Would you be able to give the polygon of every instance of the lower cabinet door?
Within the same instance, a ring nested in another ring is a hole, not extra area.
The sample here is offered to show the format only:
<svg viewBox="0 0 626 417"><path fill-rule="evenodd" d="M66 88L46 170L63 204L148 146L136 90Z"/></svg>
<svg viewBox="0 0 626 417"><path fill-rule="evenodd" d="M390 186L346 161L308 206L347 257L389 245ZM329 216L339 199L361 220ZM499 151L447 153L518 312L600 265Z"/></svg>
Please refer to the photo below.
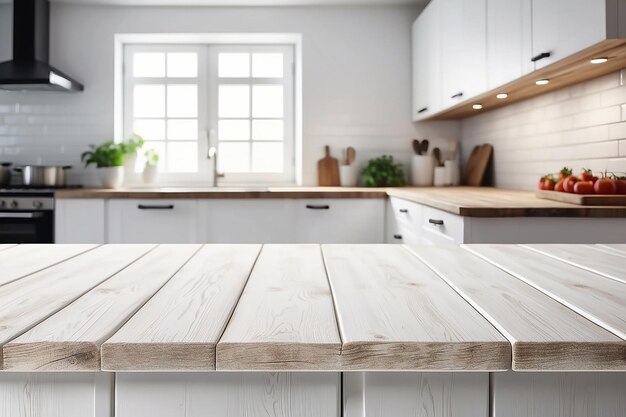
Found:
<svg viewBox="0 0 626 417"><path fill-rule="evenodd" d="M105 222L105 199L57 199L55 202L55 243L66 244L92 243L97 244L105 243L106 239Z"/></svg>
<svg viewBox="0 0 626 417"><path fill-rule="evenodd" d="M163 200L159 199L149 200L110 200L108 210L108 243L194 243L198 241L197 222L197 200Z"/></svg>
<svg viewBox="0 0 626 417"><path fill-rule="evenodd" d="M385 199L332 199L328 200L316 199L313 200L294 200L295 207L294 211L295 219L294 225L295 237L295 243L384 243L384 217Z"/></svg>

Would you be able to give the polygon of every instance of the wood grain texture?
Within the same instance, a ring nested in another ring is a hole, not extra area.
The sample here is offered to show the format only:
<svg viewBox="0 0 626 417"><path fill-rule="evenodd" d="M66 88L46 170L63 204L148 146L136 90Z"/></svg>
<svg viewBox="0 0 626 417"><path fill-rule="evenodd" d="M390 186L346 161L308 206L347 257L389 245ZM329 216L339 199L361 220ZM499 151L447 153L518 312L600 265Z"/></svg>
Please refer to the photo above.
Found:
<svg viewBox="0 0 626 417"><path fill-rule="evenodd" d="M405 370L501 370L510 368L510 346L506 339L464 300L431 270L402 247L394 245L323 245L323 252L333 293L343 345L341 359L342 369L351 370L375 369L384 370L400 369Z"/></svg>
<svg viewBox="0 0 626 417"><path fill-rule="evenodd" d="M577 417L617 417L626 415L626 373L621 372L613 373L525 373L506 372L492 374L492 402L493 416L502 417L558 416Z"/></svg>
<svg viewBox="0 0 626 417"><path fill-rule="evenodd" d="M116 373L117 404L115 417L274 417L340 417L341 390L339 373L310 372L306 373L289 372L265 373L215 372L211 373Z"/></svg>
<svg viewBox="0 0 626 417"><path fill-rule="evenodd" d="M386 198L386 188L344 187L333 186L325 187L275 187L233 188L221 187L215 188L188 188L184 187L166 188L103 189L84 189L60 190L55 192L56 198L69 199L206 199L299 199L322 198Z"/></svg>
<svg viewBox="0 0 626 417"><path fill-rule="evenodd" d="M472 116L523 100L553 91L623 69L626 58L626 39L609 39L564 58L552 64L528 74L509 83L467 100L453 107L444 110L424 120L437 120L460 119ZM601 65L590 65L589 60L596 57L608 57L609 61ZM497 99L496 95L505 90L509 95L506 100ZM541 79L550 79L550 84L538 86L534 82ZM482 111L477 111L472 108L473 103L481 103L483 107Z"/></svg>
<svg viewBox="0 0 626 417"><path fill-rule="evenodd" d="M217 346L217 370L235 369L262 370L334 370L338 368L341 344L334 312L332 298L319 245L265 245L261 253L227 328Z"/></svg>
<svg viewBox="0 0 626 417"><path fill-rule="evenodd" d="M121 270L153 248L155 245L105 245L92 250L59 264L30 275L22 279L0 287L0 350L8 342L54 314L90 290Z"/></svg>
<svg viewBox="0 0 626 417"><path fill-rule="evenodd" d="M599 195L593 194L585 195L562 192L554 191L540 190L535 192L538 198L574 204L590 206L598 205L615 206L622 206L626 205L626 195Z"/></svg>
<svg viewBox="0 0 626 417"><path fill-rule="evenodd" d="M62 310L4 346L3 352L4 368L8 370L30 370L51 371L88 370L99 371L101 367L100 346L118 329L191 258L201 245L161 245L109 279L96 287Z"/></svg>
<svg viewBox="0 0 626 417"><path fill-rule="evenodd" d="M459 417L487 417L489 413L489 374L476 372L466 373L458 372L454 373L386 372L345 372L343 376L344 415L351 417Z"/></svg>
<svg viewBox="0 0 626 417"><path fill-rule="evenodd" d="M0 374L0 417L112 417L114 412L112 405L114 396L113 375L108 373L83 372L79 373L5 372Z"/></svg>
<svg viewBox="0 0 626 417"><path fill-rule="evenodd" d="M487 170L493 153L493 146L489 144L484 144L482 145L477 145L471 153L463 174L463 184L469 186L478 187L484 184L485 182Z"/></svg>
<svg viewBox="0 0 626 417"><path fill-rule="evenodd" d="M626 206L583 206L541 199L537 198L532 191L513 190L485 187L444 187L418 188L404 187L402 188L387 188L387 194L392 197L396 197L443 210L458 215L470 217L618 217L626 217Z"/></svg>
<svg viewBox="0 0 626 417"><path fill-rule="evenodd" d="M32 244L34 245L21 245L13 247L12 249L0 252L0 264L2 267L0 270L0 286L4 285L61 262L72 257L88 251L98 246L96 245L83 244L77 245Z"/></svg>
<svg viewBox="0 0 626 417"><path fill-rule="evenodd" d="M622 283L579 268L522 247L513 245L462 245L467 249L541 291L590 320L613 333L622 339L626 340L626 309L623 304L626 299L626 285Z"/></svg>
<svg viewBox="0 0 626 417"><path fill-rule="evenodd" d="M339 167L338 160L330 155L330 146L325 146L325 154L324 158L320 159L317 164L318 174L318 185L323 186L340 186L339 171Z"/></svg>
<svg viewBox="0 0 626 417"><path fill-rule="evenodd" d="M539 291L484 260L458 247L436 247L423 245L408 247L412 252L432 269L486 318L512 343L512 369L530 371L534 370L553 371L626 370L626 342ZM584 245L569 245L570 248L584 248Z"/></svg>
<svg viewBox="0 0 626 417"><path fill-rule="evenodd" d="M596 245L581 245L535 244L527 245L522 246L578 267L604 276L621 282L626 283L626 257L619 254L611 254L596 248Z"/></svg>
<svg viewBox="0 0 626 417"><path fill-rule="evenodd" d="M227 324L260 250L260 245L205 245L189 260L185 266L116 333L102 345L102 369L109 370L215 370L215 347Z"/></svg>

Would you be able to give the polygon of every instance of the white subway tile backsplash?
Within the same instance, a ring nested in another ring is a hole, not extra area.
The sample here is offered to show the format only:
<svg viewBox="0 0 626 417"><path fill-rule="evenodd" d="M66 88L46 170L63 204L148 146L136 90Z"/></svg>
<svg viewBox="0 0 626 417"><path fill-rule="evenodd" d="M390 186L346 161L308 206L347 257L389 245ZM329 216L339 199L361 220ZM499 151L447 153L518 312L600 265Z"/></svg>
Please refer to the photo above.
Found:
<svg viewBox="0 0 626 417"><path fill-rule="evenodd" d="M597 171L626 169L626 159L618 159L626 156L626 69L602 77L473 117L462 122L462 148L465 159L476 144L489 143L494 144L494 159L495 185L510 188L534 189L540 176L550 172L555 172L565 165L571 166L577 171L584 167Z"/></svg>

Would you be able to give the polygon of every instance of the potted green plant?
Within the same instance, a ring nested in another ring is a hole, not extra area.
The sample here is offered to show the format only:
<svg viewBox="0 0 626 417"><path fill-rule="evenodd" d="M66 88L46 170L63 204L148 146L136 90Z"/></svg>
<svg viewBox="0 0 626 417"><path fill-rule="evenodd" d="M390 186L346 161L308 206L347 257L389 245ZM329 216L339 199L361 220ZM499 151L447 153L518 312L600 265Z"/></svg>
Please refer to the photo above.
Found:
<svg viewBox="0 0 626 417"><path fill-rule="evenodd" d="M365 187L390 187L405 186L405 175L401 164L395 162L392 156L385 155L381 157L369 160L367 165L362 174L362 182Z"/></svg>
<svg viewBox="0 0 626 417"><path fill-rule="evenodd" d="M158 168L159 156L155 149L150 149L144 152L145 160L145 164L143 174L143 180L145 184L152 184L156 182L158 177Z"/></svg>
<svg viewBox="0 0 626 417"><path fill-rule="evenodd" d="M98 146L94 145L90 145L90 149L81 155L81 160L84 162L86 167L93 164L97 167L102 187L107 188L118 188L122 185L124 177L124 164L125 148L120 144L109 141Z"/></svg>

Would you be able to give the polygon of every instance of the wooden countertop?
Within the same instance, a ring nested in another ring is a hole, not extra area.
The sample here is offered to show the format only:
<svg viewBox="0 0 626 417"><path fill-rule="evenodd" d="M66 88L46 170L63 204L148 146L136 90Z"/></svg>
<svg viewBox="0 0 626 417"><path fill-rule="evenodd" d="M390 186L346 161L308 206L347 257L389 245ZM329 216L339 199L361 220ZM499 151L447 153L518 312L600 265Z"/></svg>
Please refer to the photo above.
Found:
<svg viewBox="0 0 626 417"><path fill-rule="evenodd" d="M469 245L461 247L378 245L0 245L0 369L12 371L107 371L314 370L374 370L493 371L497 370L550 371L626 370L626 245Z"/></svg>
<svg viewBox="0 0 626 417"><path fill-rule="evenodd" d="M280 187L258 188L220 188L172 188L107 190L101 189L74 189L56 191L55 196L62 199L207 199L293 199L380 198L395 197L422 204L462 216L473 217L626 217L626 206L582 206L537 198L534 193L529 191L500 189L488 187L412 187L390 188L328 187Z"/></svg>

